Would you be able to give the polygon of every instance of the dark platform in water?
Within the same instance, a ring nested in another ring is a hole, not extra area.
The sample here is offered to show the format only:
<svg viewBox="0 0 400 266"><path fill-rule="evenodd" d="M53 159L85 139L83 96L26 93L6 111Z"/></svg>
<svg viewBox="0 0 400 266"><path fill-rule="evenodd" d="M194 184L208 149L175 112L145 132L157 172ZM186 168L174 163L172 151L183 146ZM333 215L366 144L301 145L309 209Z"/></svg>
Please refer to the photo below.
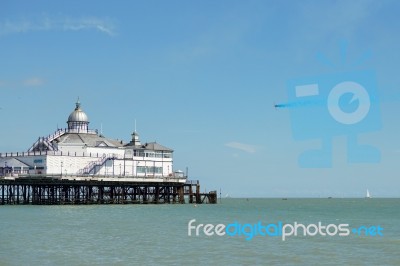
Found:
<svg viewBox="0 0 400 266"><path fill-rule="evenodd" d="M103 181L92 180L88 181L68 180L62 180L49 178L35 179L23 178L18 178L14 180L0 179L0 205L21 204L44 205L77 204L152 204L175 203L191 203L196 204L209 203L213 204L217 203L217 192L213 191L206 193L200 193L200 185L198 180L185 182L187 183L169 182L135 182Z"/></svg>

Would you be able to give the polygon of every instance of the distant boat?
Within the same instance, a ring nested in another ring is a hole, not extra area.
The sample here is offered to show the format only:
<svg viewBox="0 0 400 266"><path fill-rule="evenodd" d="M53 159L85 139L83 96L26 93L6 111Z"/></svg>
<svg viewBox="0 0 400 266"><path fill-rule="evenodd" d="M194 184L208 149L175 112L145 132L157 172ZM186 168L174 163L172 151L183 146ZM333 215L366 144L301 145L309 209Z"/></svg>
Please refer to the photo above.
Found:
<svg viewBox="0 0 400 266"><path fill-rule="evenodd" d="M225 198L231 198L229 194L227 193L225 196Z"/></svg>
<svg viewBox="0 0 400 266"><path fill-rule="evenodd" d="M366 197L364 198L372 198L370 194L368 188L366 192Z"/></svg>

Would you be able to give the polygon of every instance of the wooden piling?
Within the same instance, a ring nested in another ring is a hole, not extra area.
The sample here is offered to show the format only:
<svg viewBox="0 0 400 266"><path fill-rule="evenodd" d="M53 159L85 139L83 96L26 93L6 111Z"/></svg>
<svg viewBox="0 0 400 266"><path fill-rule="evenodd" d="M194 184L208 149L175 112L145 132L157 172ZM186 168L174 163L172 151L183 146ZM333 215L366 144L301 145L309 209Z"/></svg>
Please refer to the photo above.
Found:
<svg viewBox="0 0 400 266"><path fill-rule="evenodd" d="M95 180L87 181L63 180L47 178L39 179L19 179L12 180L0 179L0 204L28 204L41 205L64 204L132 204L139 203L143 204L180 203L194 203L198 204L205 203L217 203L216 196L216 191L205 193L200 193L200 183L197 181L189 181L185 183L171 182L129 182L107 181L99 181Z"/></svg>

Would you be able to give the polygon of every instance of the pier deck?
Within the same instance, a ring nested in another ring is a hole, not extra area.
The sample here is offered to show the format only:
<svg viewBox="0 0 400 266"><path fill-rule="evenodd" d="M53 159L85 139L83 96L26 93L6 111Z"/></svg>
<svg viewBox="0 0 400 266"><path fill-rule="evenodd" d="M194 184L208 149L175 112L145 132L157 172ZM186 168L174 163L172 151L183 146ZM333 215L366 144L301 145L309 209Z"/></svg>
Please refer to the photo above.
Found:
<svg viewBox="0 0 400 266"><path fill-rule="evenodd" d="M217 204L217 192L213 191L206 193L201 193L199 181L195 180L188 181L184 183L174 182L146 182L106 181L92 180L88 181L72 180L64 180L48 178L35 179L23 178L17 178L14 180L0 179L0 205L20 204L43 205L76 204L142 204L187 203L199 204L206 203Z"/></svg>

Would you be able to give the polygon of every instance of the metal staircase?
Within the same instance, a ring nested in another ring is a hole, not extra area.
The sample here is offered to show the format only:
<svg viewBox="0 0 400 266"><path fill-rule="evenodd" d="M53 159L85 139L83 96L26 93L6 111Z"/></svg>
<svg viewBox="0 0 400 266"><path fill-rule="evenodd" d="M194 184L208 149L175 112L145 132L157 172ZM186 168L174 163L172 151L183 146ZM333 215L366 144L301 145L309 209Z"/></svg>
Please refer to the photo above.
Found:
<svg viewBox="0 0 400 266"><path fill-rule="evenodd" d="M28 152L31 152L41 143L47 147L47 150L54 151L58 150L57 147L52 144L52 141L63 135L63 134L67 132L67 129L59 129L54 133L46 137L39 137L37 141L29 148Z"/></svg>
<svg viewBox="0 0 400 266"><path fill-rule="evenodd" d="M107 160L116 158L117 157L113 154L104 154L99 160L90 162L85 168L79 170L79 174L87 174L85 175L91 174L92 171L94 172L92 174L96 174L95 168L99 166L103 166L106 162Z"/></svg>

